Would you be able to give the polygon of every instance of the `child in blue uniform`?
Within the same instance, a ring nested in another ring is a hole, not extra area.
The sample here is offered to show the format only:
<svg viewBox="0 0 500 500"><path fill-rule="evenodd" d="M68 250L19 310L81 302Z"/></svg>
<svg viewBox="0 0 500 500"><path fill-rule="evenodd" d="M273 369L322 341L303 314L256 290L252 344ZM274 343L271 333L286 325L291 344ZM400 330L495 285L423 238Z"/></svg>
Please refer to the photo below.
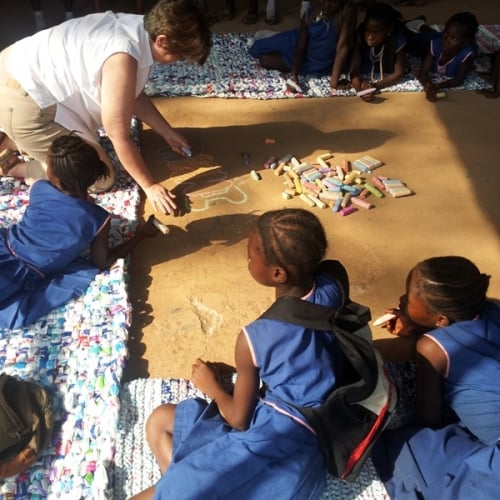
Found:
<svg viewBox="0 0 500 500"><path fill-rule="evenodd" d="M387 324L389 330L397 334L405 334L405 330L424 329L428 332L419 337L417 343L417 379L416 416L422 427L404 428L386 432L375 446L373 456L374 463L391 497L399 499L415 498L454 500L459 498L490 499L497 497L500 473L500 324L500 307L486 299L490 276L480 272L472 262L462 257L437 257L420 262L408 275L406 294L401 297L399 317Z"/></svg>
<svg viewBox="0 0 500 500"><path fill-rule="evenodd" d="M330 85L333 89L338 87L341 73L348 64L350 52L354 41L354 33L357 20L357 10L354 4L345 0L321 0L319 13L312 8L302 18L301 26L293 30L278 33L268 37L256 39L249 49L250 56L258 58L262 67L271 70L276 70L291 74L292 84L288 87L292 91L297 91L299 87L299 75L323 75L330 74Z"/></svg>
<svg viewBox="0 0 500 500"><path fill-rule="evenodd" d="M98 179L107 174L107 167L100 159L95 149L76 135L68 135L57 138L52 144L47 158L48 180L38 180L31 186L29 203L21 220L7 227L0 227L0 328L19 328L31 324L54 309L83 294L99 271L110 266L117 258L126 256L143 238L159 234L151 219L128 241L110 250L108 244L111 215L88 198L88 190ZM80 256L90 248L90 259Z"/></svg>
<svg viewBox="0 0 500 500"><path fill-rule="evenodd" d="M196 386L211 399L211 403L198 399L186 400L177 405L165 404L154 410L147 423L146 430L148 442L157 460L163 476L157 484L133 498L180 499L194 499L209 498L251 500L262 498L313 499L320 497L326 486L324 459L315 435L302 415L292 405L319 406L339 380L343 365L341 351L333 335L327 332L311 330L282 321L259 318L242 329L236 341L235 356L237 375L233 395L227 393L218 381L211 364L197 358L192 369L192 379ZM264 213L258 220L248 239L248 269L253 278L262 285L275 288L276 297L289 296L331 307L340 307L342 300L342 292L328 262L321 262L327 247L324 229L315 215L303 209L283 209ZM259 380L264 388L259 392Z"/></svg>
<svg viewBox="0 0 500 500"><path fill-rule="evenodd" d="M405 66L405 48L407 40L405 29L400 19L400 14L388 4L376 3L368 7L364 20L358 27L350 74L353 88L358 92L362 90L371 89L379 90L397 83L404 76ZM363 96L364 101L373 99L374 93Z"/></svg>
<svg viewBox="0 0 500 500"><path fill-rule="evenodd" d="M423 61L419 73L418 78L424 89L428 101L435 101L440 90L461 85L472 68L477 50L475 38L478 27L478 22L475 16L469 12L460 12L449 18L445 25L444 31L431 39L427 55ZM439 82L433 82L431 73L436 73L445 79Z"/></svg>

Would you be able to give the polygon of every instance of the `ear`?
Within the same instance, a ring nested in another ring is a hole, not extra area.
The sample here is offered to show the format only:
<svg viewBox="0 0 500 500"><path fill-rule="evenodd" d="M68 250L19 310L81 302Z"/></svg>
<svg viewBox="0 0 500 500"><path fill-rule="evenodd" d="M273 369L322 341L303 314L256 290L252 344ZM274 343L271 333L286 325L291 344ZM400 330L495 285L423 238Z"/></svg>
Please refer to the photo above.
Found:
<svg viewBox="0 0 500 500"><path fill-rule="evenodd" d="M435 326L439 328L442 327L448 326L450 323L450 321L448 317L442 314L439 314L437 317L436 321Z"/></svg>
<svg viewBox="0 0 500 500"><path fill-rule="evenodd" d="M278 284L283 284L287 282L288 278L288 272L283 267L277 266L276 266L273 271L273 280Z"/></svg>
<svg viewBox="0 0 500 500"><path fill-rule="evenodd" d="M158 48L165 49L165 48L167 45L167 38L165 35L161 34L162 35L158 35L154 41L154 45Z"/></svg>

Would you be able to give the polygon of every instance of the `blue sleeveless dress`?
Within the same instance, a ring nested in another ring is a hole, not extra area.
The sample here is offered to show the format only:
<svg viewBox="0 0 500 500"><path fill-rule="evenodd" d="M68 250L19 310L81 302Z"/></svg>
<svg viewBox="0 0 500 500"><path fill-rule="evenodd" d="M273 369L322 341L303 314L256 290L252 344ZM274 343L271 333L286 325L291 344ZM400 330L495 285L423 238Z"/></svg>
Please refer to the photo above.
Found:
<svg viewBox="0 0 500 500"><path fill-rule="evenodd" d="M338 40L338 35L333 17L327 21L320 18L312 22L308 27L309 38L306 53L299 69L299 73L304 75L309 74L325 75L330 73L332 69L335 57ZM293 61L301 30L300 27L292 30L281 32L269 37L256 40L249 49L249 53L252 57L257 58L264 54L272 52L278 52L281 54L283 61L288 67L290 71L292 69Z"/></svg>
<svg viewBox="0 0 500 500"><path fill-rule="evenodd" d="M444 65L440 65L439 61L441 57L442 49L442 40L440 36L430 41L430 51L434 58L432 70L436 73L449 78L454 78L457 74L461 64L470 58L474 58L476 53L476 48L475 44L470 44L459 50L455 57L454 57Z"/></svg>
<svg viewBox="0 0 500 500"><path fill-rule="evenodd" d="M39 180L31 187L29 204L21 220L5 228L0 228L0 328L16 329L26 326L36 321L54 309L83 294L99 270L80 254L86 250L111 216L107 211L91 202L69 196L61 192L46 180Z"/></svg>
<svg viewBox="0 0 500 500"><path fill-rule="evenodd" d="M340 348L329 333L313 331L276 320L258 319L243 329L261 378L268 389L256 405L249 428L245 431L234 430L222 419L215 404L196 399L183 401L177 406L174 428L172 463L156 486L154 498L184 500L214 499L251 500L268 498L275 500L302 500L319 498L325 489L326 483L324 460L315 436L300 413L289 405L286 401L299 405L319 405L335 384L336 375L342 368ZM341 292L328 276L317 276L316 285L305 300L337 308L341 302Z"/></svg>
<svg viewBox="0 0 500 500"><path fill-rule="evenodd" d="M391 497L397 499L426 499L455 500L459 499L490 500L498 498L500 487L500 308L492 303L488 303L480 318L473 321L465 321L432 331L428 335L443 349L449 360L448 371L443 381L443 401L456 415L454 422L441 429L411 428L388 431L376 445L373 455L374 463Z"/></svg>

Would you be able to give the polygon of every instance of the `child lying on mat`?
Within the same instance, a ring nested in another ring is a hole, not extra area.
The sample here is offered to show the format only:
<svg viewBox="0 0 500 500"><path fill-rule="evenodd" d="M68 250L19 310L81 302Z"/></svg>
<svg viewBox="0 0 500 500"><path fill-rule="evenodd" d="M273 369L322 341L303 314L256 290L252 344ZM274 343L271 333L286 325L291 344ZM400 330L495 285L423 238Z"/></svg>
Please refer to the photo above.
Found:
<svg viewBox="0 0 500 500"><path fill-rule="evenodd" d="M478 27L478 22L475 16L469 12L461 12L450 17L446 23L442 33L437 33L431 38L427 55L423 61L418 76L420 82L424 88L427 100L434 101L439 97L439 93L442 89L456 87L462 84L469 73L472 69L477 50L475 38ZM445 80L438 82L433 82L431 73L436 73ZM421 36L428 36L427 32Z"/></svg>
<svg viewBox="0 0 500 500"><path fill-rule="evenodd" d="M406 294L402 296L397 318L389 321L387 327L394 333L401 335L425 331L417 340L417 388L415 412L422 427L402 428L385 432L375 445L372 457L378 472L392 498L403 499L418 498L454 500L458 498L490 499L498 497L500 464L500 388L498 381L500 370L500 308L486 298L490 278L465 257L433 257L416 265L407 276Z"/></svg>
<svg viewBox="0 0 500 500"><path fill-rule="evenodd" d="M389 5L382 3L376 3L368 7L364 20L358 27L355 46L353 54L350 74L353 88L358 92L373 88L374 92L362 95L363 100L369 100L373 99L375 92L383 88L393 85L403 78L405 69L405 48L407 40L405 30L400 20L400 14ZM364 79L364 75L368 75L368 79Z"/></svg>
<svg viewBox="0 0 500 500"><path fill-rule="evenodd" d="M0 227L0 328L16 329L29 325L56 308L83 294L98 272L110 266L117 258L124 257L144 238L159 234L152 217L137 232L131 239L111 249L108 245L111 215L89 198L88 189L101 177L107 175L107 167L99 158L97 151L77 135L66 135L55 139L50 148L47 159L48 171L48 180L38 180L31 186L29 203L21 220L6 227ZM81 254L90 248L90 258L84 258Z"/></svg>
<svg viewBox="0 0 500 500"><path fill-rule="evenodd" d="M281 321L260 318L243 328L236 341L235 356L237 375L233 395L226 392L219 382L211 364L197 358L192 368L192 382L213 401L189 399L176 405L164 404L153 411L146 425L146 437L163 475L155 486L137 495L134 499L215 498L256 499L260 498L315 499L320 497L326 486L325 462L316 437L299 411L291 405L319 406L339 379L342 368L342 352L334 336L327 332L312 330ZM330 307L339 307L342 302L342 290L328 268L320 265L327 247L324 229L315 215L303 209L285 209L267 212L260 216L248 239L248 266L250 274L258 283L275 289L276 298L291 296ZM260 379L263 383L263 390L259 390Z"/></svg>
<svg viewBox="0 0 500 500"><path fill-rule="evenodd" d="M299 74L313 74L322 75L331 74L330 84L333 89L344 83L339 81L342 71L348 64L349 57L354 38L354 33L357 20L357 10L355 5L345 0L321 0L319 13L313 7L302 17L301 26L292 30L257 38L249 49L250 56L258 58L262 67L269 70L276 70L292 74L288 86L289 90L293 92L300 92Z"/></svg>

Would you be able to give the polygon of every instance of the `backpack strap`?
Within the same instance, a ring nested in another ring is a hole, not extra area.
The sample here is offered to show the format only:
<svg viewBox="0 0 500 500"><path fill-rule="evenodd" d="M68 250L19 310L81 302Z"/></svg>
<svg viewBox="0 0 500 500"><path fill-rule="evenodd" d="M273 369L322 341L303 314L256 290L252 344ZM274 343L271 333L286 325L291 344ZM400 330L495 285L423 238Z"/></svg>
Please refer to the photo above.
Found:
<svg viewBox="0 0 500 500"><path fill-rule="evenodd" d="M331 275L336 282L342 293L342 305L337 309L305 301L299 298L287 296L282 297L275 301L259 318L264 319L273 319L293 323L313 330L332 331L334 320L339 326L351 324L367 323L371 318L370 309L349 299L349 281L347 272L344 266L338 260L327 260L320 264L319 273Z"/></svg>
<svg viewBox="0 0 500 500"><path fill-rule="evenodd" d="M0 461L8 459L14 456L26 446L30 440L33 433L26 423L20 418L14 408L12 407L10 386L15 380L12 376L2 373L0 376Z"/></svg>

